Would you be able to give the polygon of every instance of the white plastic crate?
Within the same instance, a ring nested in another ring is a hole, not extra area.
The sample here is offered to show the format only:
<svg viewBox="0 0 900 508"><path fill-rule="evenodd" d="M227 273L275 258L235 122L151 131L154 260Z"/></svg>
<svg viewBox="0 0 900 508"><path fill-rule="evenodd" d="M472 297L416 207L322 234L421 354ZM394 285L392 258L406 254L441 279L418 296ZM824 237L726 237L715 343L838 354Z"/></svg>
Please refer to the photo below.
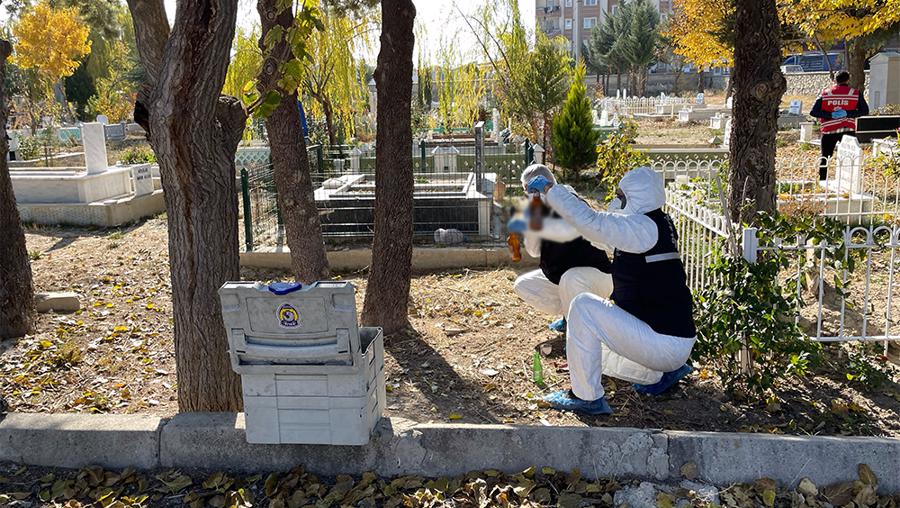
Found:
<svg viewBox="0 0 900 508"><path fill-rule="evenodd" d="M320 282L305 287L241 282L228 282L219 290L224 321L229 334L230 354L234 370L242 376L247 441L253 443L289 443L351 445L365 445L385 406L383 334L379 328L358 328L356 319L355 288L347 282Z"/></svg>

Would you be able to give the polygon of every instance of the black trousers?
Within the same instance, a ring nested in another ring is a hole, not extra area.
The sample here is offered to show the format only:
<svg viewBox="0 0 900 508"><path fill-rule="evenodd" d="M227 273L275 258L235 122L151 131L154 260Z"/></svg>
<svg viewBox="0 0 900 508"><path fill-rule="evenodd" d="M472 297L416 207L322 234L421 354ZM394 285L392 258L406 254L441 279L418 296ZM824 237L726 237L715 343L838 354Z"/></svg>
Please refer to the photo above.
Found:
<svg viewBox="0 0 900 508"><path fill-rule="evenodd" d="M856 137L856 133L853 131L847 131L845 132L823 134L821 141L821 155L819 169L819 180L822 181L827 179L828 159L833 156L837 143L846 135Z"/></svg>

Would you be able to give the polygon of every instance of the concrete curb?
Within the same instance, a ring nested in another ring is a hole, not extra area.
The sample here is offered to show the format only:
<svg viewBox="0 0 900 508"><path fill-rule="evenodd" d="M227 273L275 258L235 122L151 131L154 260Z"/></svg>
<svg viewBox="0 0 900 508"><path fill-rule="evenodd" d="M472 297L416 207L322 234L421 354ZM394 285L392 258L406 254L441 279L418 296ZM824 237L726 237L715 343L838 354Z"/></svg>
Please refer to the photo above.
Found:
<svg viewBox="0 0 900 508"><path fill-rule="evenodd" d="M252 445L245 442L243 414L215 413L185 413L170 419L130 415L10 414L0 422L0 460L42 466L79 467L96 464L108 467L224 469L243 472L281 470L300 465L321 475L358 474L369 470L385 476L416 474L431 476L458 475L472 470L495 469L514 473L530 466L550 466L560 470L580 469L585 475L671 481L680 479L680 468L691 461L698 466L699 480L718 485L750 481L766 476L793 487L805 476L819 485L854 479L858 463L867 463L879 478L883 492L900 492L900 439L779 436L755 434L661 431L648 429L446 424L421 424L397 418L382 419L369 445L364 447L293 445Z"/></svg>
<svg viewBox="0 0 900 508"><path fill-rule="evenodd" d="M458 270L462 267L471 268L493 268L509 266L526 267L537 266L538 260L530 257L523 249L523 261L515 265L511 262L507 248L503 247L477 248L455 247L414 247L413 252L412 265L414 271L421 272L444 270ZM270 249L240 253L241 266L251 268L276 269L291 269L290 251L285 248L276 250ZM372 249L355 249L328 251L327 256L331 269L336 272L350 272L364 270L371 265Z"/></svg>

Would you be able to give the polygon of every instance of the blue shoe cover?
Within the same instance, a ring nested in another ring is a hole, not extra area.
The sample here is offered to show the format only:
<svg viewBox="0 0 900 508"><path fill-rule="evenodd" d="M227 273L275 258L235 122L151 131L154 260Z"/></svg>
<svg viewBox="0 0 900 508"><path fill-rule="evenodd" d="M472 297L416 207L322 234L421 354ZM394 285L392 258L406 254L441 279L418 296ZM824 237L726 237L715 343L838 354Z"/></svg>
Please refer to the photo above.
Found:
<svg viewBox="0 0 900 508"><path fill-rule="evenodd" d="M569 390L564 390L551 393L542 399L551 405L554 409L574 412L589 415L610 415L614 412L604 397L598 399L593 401L587 401L576 398Z"/></svg>
<svg viewBox="0 0 900 508"><path fill-rule="evenodd" d="M565 316L549 324L548 327L550 330L555 331L561 333L565 333L567 328L567 322Z"/></svg>
<svg viewBox="0 0 900 508"><path fill-rule="evenodd" d="M634 384L633 386L636 392L647 395L659 395L674 387L680 380L688 375L693 370L690 365L686 364L676 370L664 373L659 382L649 385Z"/></svg>

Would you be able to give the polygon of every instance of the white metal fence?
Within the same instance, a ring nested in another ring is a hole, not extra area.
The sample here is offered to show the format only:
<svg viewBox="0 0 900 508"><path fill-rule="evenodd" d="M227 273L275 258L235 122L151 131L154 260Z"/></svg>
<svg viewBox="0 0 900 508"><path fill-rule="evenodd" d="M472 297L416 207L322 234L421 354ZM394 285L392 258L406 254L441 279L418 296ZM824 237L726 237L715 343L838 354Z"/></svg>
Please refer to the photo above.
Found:
<svg viewBox="0 0 900 508"><path fill-rule="evenodd" d="M814 340L825 342L848 341L880 341L900 339L900 325L896 321L898 300L894 296L896 281L897 249L900 245L900 229L897 225L847 226L840 243L812 242L801 236L788 240L759 245L755 228L746 228L744 236L744 252L751 260L768 251L780 251L794 258L791 269L784 276L796 283L798 304L795 318ZM847 269L851 257L855 258L855 269L851 271Z"/></svg>
<svg viewBox="0 0 900 508"><path fill-rule="evenodd" d="M632 116L636 114L671 114L676 115L681 106L693 103L691 100L680 97L632 97L620 98L608 97L600 100L597 109L601 111L605 109L610 115L615 114L622 116Z"/></svg>
<svg viewBox="0 0 900 508"><path fill-rule="evenodd" d="M846 225L841 239L833 243L809 241L803 236L760 243L761 233L755 228L740 228L729 224L720 207L701 186L672 184L668 187L665 210L672 218L678 233L678 243L690 287L695 293L715 282L710 267L715 252L725 252L732 241L731 252L740 252L752 263L767 252L778 251L792 259L790 267L779 275L780 283L797 288L797 305L794 317L811 339L824 342L900 340L899 306L896 275L900 242L900 226L893 224ZM849 269L853 260L854 270Z"/></svg>

